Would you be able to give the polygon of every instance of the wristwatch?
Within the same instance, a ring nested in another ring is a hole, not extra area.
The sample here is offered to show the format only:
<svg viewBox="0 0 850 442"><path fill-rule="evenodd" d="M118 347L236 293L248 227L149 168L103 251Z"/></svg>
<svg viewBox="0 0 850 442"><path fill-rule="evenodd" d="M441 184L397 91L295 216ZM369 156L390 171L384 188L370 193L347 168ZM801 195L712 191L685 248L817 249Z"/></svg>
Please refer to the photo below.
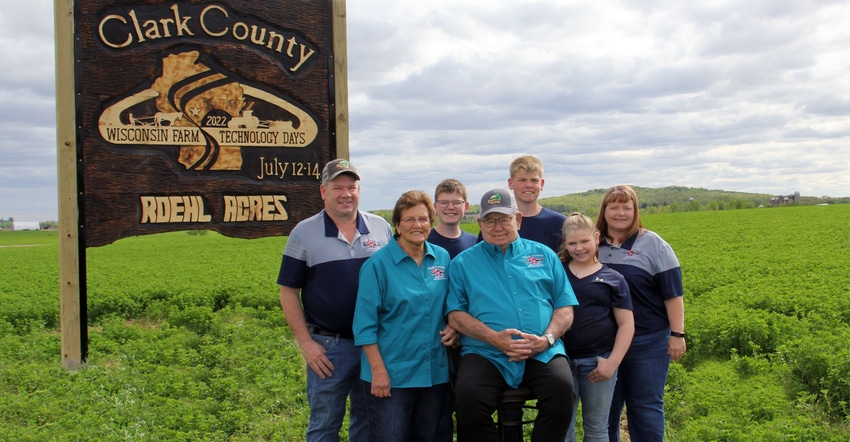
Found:
<svg viewBox="0 0 850 442"><path fill-rule="evenodd" d="M546 333L542 335L542 336L546 338L549 344L549 348L553 347L555 344L555 336L550 333Z"/></svg>

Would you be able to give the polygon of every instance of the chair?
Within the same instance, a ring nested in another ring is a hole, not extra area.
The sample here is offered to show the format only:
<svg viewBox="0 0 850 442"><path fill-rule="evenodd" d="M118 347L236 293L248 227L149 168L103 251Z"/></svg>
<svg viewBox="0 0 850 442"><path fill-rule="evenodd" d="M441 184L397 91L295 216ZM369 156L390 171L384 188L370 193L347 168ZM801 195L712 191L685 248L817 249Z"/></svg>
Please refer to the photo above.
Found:
<svg viewBox="0 0 850 442"><path fill-rule="evenodd" d="M529 409L537 409L536 405L527 402L536 399L532 391L526 385L521 385L516 389L510 388L504 391L500 399L497 411L497 421L496 423L501 442L506 442L506 432L510 432L510 429L516 429L519 433L521 441L522 430L522 426L534 422L534 418L526 419L524 415L524 410Z"/></svg>

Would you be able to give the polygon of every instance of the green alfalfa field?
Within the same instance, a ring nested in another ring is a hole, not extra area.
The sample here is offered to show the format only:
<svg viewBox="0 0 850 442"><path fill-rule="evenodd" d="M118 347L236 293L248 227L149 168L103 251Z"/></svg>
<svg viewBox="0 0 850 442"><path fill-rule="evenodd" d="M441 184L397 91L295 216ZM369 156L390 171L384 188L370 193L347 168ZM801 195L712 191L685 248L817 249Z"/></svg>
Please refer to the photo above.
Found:
<svg viewBox="0 0 850 442"><path fill-rule="evenodd" d="M234 239L212 233L191 235L184 232L126 238L107 246L87 249L89 338L89 364L75 372L62 369L60 358L57 232L0 232L0 440L29 441L296 441L303 440L308 417L303 361L280 312L275 281L286 238ZM688 354L681 362L672 363L666 396L668 441L850 441L850 205L831 205L655 214L643 216L644 223L671 243L681 262L684 276Z"/></svg>

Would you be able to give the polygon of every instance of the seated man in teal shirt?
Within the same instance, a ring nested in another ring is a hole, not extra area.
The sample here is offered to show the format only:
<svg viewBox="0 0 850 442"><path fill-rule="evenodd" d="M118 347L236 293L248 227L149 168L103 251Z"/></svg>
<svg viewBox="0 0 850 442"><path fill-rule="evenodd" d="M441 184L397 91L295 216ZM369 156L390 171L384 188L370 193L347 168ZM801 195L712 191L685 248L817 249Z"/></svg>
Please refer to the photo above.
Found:
<svg viewBox="0 0 850 442"><path fill-rule="evenodd" d="M571 326L574 306L578 303L558 257L548 246L518 237L518 230L522 217L509 190L498 188L489 191L482 196L479 220L483 241L461 253L451 262L449 294L447 300L449 325L461 333L462 355L455 389L458 441L498 441L498 435L492 417L503 391L525 384L534 392L539 410L532 435L532 441L564 440L572 416L574 405L573 382L563 344L559 338Z"/></svg>

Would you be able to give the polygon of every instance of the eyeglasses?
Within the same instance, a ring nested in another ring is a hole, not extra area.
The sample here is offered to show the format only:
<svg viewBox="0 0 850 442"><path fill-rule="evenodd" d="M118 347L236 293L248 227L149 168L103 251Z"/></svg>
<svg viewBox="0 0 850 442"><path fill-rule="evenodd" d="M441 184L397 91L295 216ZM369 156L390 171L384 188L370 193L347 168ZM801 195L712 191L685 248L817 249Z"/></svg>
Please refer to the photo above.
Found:
<svg viewBox="0 0 850 442"><path fill-rule="evenodd" d="M436 203L440 208L446 208L450 205L454 207L458 207L462 206L465 202L464 200L437 200Z"/></svg>
<svg viewBox="0 0 850 442"><path fill-rule="evenodd" d="M496 219L482 219L481 221L482 225L486 228L491 229L495 227L497 223L503 227L509 227L514 218L512 215L507 217L503 217Z"/></svg>
<svg viewBox="0 0 850 442"><path fill-rule="evenodd" d="M431 221L429 218L425 217L415 218L411 217L409 218L405 218L400 220L402 224L403 223L407 225L411 225L411 226L417 223L421 225L431 225Z"/></svg>

